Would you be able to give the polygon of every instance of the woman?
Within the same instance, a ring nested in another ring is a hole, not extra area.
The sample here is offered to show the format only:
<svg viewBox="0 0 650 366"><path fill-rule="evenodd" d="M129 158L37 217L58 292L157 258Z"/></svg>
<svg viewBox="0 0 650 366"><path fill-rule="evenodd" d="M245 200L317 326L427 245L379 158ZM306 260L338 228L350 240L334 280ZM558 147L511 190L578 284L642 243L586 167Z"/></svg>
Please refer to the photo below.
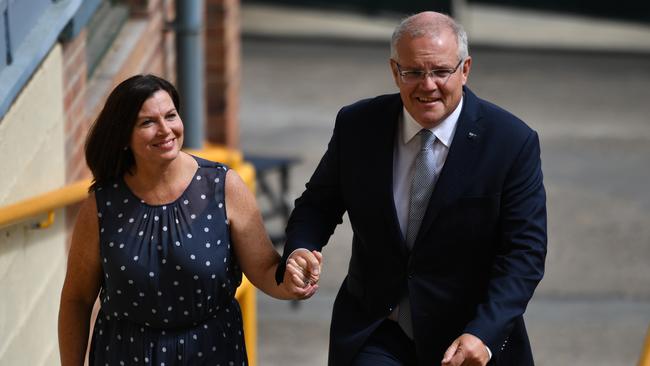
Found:
<svg viewBox="0 0 650 366"><path fill-rule="evenodd" d="M169 82L152 75L136 75L119 84L109 96L86 141L86 160L94 178L89 197L82 204L73 233L59 316L59 340L62 365L83 365L86 349L91 311L98 293L101 306L94 327L89 360L91 365L126 365L134 364L167 365L243 365L247 365L240 310L234 295L243 271L253 284L269 295L282 299L308 298L316 291L320 262L320 254L300 253L299 263L288 261L289 272L280 286L275 283L274 274L280 258L270 243L253 196L237 174L223 165L182 153L183 128L177 91Z"/></svg>

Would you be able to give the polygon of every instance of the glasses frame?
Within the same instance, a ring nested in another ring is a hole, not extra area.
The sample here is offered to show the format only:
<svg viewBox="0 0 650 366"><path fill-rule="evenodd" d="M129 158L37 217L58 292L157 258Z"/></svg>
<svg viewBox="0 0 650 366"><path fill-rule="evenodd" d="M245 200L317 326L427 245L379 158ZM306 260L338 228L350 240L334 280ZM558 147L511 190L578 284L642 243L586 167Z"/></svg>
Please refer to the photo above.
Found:
<svg viewBox="0 0 650 366"><path fill-rule="evenodd" d="M447 68L438 69L430 70L403 70L401 65L395 60L394 61L397 67L398 72L401 81L407 84L415 84L421 82L430 76L434 80L442 81L446 82L458 69L465 59L461 58L457 64L453 69ZM414 76L416 75L418 76L416 80L409 80L405 79L409 73ZM435 74L439 72L448 72L448 76L440 77Z"/></svg>

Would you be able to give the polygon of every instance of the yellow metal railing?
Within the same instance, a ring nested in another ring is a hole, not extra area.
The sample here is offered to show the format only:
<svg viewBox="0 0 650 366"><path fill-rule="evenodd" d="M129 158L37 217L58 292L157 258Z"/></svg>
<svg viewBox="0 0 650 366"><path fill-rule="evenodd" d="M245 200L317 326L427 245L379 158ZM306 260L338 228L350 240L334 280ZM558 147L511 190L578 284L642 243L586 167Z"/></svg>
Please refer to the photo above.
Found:
<svg viewBox="0 0 650 366"><path fill-rule="evenodd" d="M650 366L650 326L649 326L647 331L645 340L643 348L640 359L639 360L638 366Z"/></svg>
<svg viewBox="0 0 650 366"><path fill-rule="evenodd" d="M244 333L246 348L249 364L251 366L257 366L257 320L256 297L256 289L244 275L243 277L242 283L238 289L235 296L240 304L242 312Z"/></svg>
<svg viewBox="0 0 650 366"><path fill-rule="evenodd" d="M53 220L53 213L55 209L67 206L81 201L87 197L90 179L82 180L61 188L0 208L0 228L6 226L12 225L43 214L48 214ZM39 224L42 228L50 225L44 224Z"/></svg>
<svg viewBox="0 0 650 366"><path fill-rule="evenodd" d="M55 210L80 202L87 197L91 179L84 179L59 189L47 192L19 202L0 208L0 228L20 223L47 213L47 218L36 225L41 228L45 228L53 223ZM236 292L236 297L242 309L244 332L249 362L250 366L255 366L257 362L257 329L256 306L256 292L254 287L244 275L241 285ZM255 190L255 171L252 165L244 161L241 152L209 144L204 150L187 152L210 160L222 162L236 171L251 190Z"/></svg>

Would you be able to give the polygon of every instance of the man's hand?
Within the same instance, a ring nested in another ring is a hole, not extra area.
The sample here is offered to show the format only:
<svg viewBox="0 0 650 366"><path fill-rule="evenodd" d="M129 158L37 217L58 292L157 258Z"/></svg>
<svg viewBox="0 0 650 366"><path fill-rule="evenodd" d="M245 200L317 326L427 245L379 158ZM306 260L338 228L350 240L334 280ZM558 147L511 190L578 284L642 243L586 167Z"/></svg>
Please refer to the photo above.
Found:
<svg viewBox="0 0 650 366"><path fill-rule="evenodd" d="M466 333L464 333L454 341L445 353L442 362L442 366L485 366L489 360L489 355L486 346L480 339L473 335Z"/></svg>
<svg viewBox="0 0 650 366"><path fill-rule="evenodd" d="M287 260L285 273L283 282L289 292L298 299L306 299L311 297L318 289L318 282L320 278L320 274L322 259L322 254L315 250L311 252L305 249L298 249L291 254Z"/></svg>

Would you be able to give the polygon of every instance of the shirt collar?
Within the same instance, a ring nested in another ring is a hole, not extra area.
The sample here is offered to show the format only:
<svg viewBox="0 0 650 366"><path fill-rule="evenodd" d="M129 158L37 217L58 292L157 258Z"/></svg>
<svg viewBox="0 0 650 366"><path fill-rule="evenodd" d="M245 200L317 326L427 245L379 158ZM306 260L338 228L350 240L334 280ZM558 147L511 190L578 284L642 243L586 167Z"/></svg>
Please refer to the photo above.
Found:
<svg viewBox="0 0 650 366"><path fill-rule="evenodd" d="M443 145L449 148L453 137L463 104L463 99L462 96L458 105L451 114L440 123L433 128L429 129ZM403 108L402 121L402 129L403 143L406 144L423 128L410 114L405 108Z"/></svg>

